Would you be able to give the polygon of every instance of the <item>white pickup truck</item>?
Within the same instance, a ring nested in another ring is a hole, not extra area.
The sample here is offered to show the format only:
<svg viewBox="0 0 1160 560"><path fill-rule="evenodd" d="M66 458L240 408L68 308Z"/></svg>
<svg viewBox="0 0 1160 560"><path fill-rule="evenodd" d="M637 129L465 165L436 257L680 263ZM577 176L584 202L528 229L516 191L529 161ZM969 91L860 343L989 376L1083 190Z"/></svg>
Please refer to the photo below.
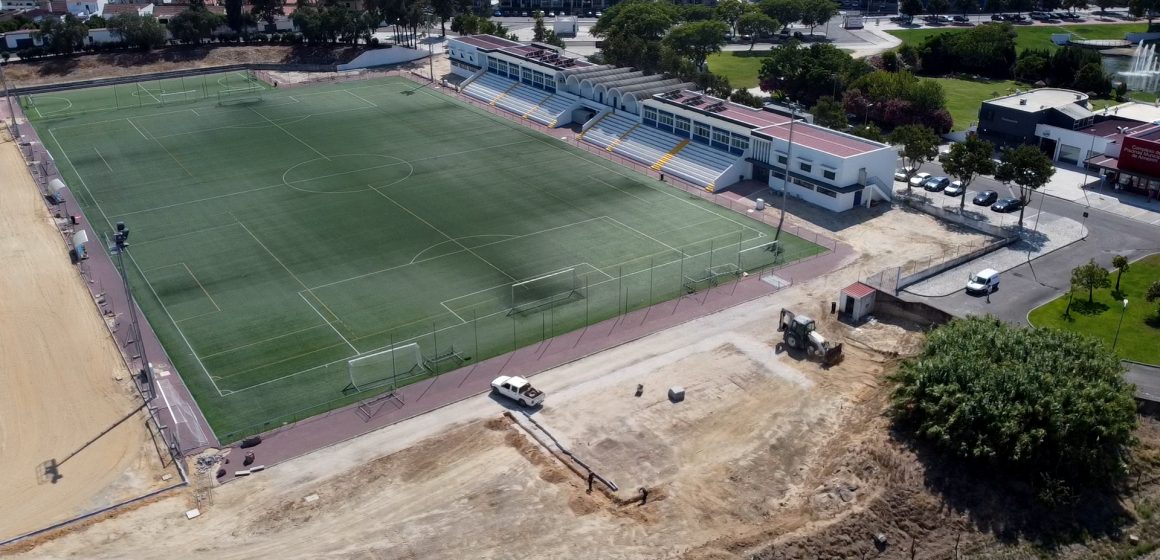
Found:
<svg viewBox="0 0 1160 560"><path fill-rule="evenodd" d="M499 376L491 384L492 388L492 392L506 397L516 401L521 405L527 407L533 407L542 405L545 397L543 392L534 388L526 379L516 376Z"/></svg>

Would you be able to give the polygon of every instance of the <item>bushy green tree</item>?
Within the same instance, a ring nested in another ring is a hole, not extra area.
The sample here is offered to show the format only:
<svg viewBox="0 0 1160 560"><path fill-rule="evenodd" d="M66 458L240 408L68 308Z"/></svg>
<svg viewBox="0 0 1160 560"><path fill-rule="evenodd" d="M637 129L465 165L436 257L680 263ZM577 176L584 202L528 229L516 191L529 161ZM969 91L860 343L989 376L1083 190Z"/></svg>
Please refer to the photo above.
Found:
<svg viewBox="0 0 1160 560"><path fill-rule="evenodd" d="M840 102L829 96L822 96L809 111L812 116L813 114L815 124L830 128L839 129L843 129L847 127L848 123L845 110Z"/></svg>
<svg viewBox="0 0 1160 560"><path fill-rule="evenodd" d="M743 14L736 22L736 29L741 35L750 35L750 50L752 51L756 42L760 37L773 34L780 28L780 23L759 11L751 11Z"/></svg>
<svg viewBox="0 0 1160 560"><path fill-rule="evenodd" d="M741 0L720 0L715 7L716 18L728 24L735 33L740 31L737 28L737 23L741 16L749 10L750 4Z"/></svg>
<svg viewBox="0 0 1160 560"><path fill-rule="evenodd" d="M1100 341L1067 330L1014 328L992 318L972 317L956 320L931 332L920 355L904 362L892 379L898 383L891 396L891 411L899 427L932 444L957 460L967 460L995 469L997 476L1022 478L1033 483L1046 478L1070 484L1110 484L1124 475L1124 455L1132 443L1137 416L1132 387L1123 380L1121 363Z"/></svg>
<svg viewBox="0 0 1160 560"><path fill-rule="evenodd" d="M1026 207L1030 200L1032 192L1044 186L1055 173L1055 168L1049 158L1035 146L1022 145L1017 148L1006 150L1002 155L995 174L996 179L1005 183L1013 183L1020 188L1020 206L1019 225L1022 226Z"/></svg>
<svg viewBox="0 0 1160 560"><path fill-rule="evenodd" d="M774 50L762 62L758 77L762 91L781 93L793 100L806 106L811 106L823 95L835 96L847 89L847 84L873 70L865 61L852 58L848 53L829 44L814 44L802 49L799 42L792 41Z"/></svg>
<svg viewBox="0 0 1160 560"><path fill-rule="evenodd" d="M1127 258L1122 255L1115 255L1112 260L1112 265L1117 271L1117 275L1115 285L1115 291L1118 292L1120 288L1120 281L1123 273L1127 272L1130 268L1130 264Z"/></svg>
<svg viewBox="0 0 1160 560"><path fill-rule="evenodd" d="M749 91L745 89L736 89L729 97L730 100L744 105L756 108L762 108L764 104L764 99L753 94Z"/></svg>
<svg viewBox="0 0 1160 560"><path fill-rule="evenodd" d="M1072 88L1084 92L1092 94L1097 97L1106 97L1110 93L1112 86L1111 78L1103 69L1102 64L1091 63L1085 65L1079 69L1072 84Z"/></svg>
<svg viewBox="0 0 1160 560"><path fill-rule="evenodd" d="M284 14L282 6L283 0L249 0L251 8L250 12L252 16L271 25L274 24L275 16Z"/></svg>
<svg viewBox="0 0 1160 560"><path fill-rule="evenodd" d="M933 35L924 40L919 48L922 72L933 75L940 75L950 72L962 72L978 74L995 78L1008 78L1016 59L1016 33L1010 24L988 24L977 26L967 30L942 33Z"/></svg>
<svg viewBox="0 0 1160 560"><path fill-rule="evenodd" d="M912 18L916 17L924 12L924 6L921 0L902 0L900 4L900 13Z"/></svg>
<svg viewBox="0 0 1160 560"><path fill-rule="evenodd" d="M799 21L804 25L809 26L811 35L813 34L815 27L825 24L837 14L840 6L831 0L801 0L801 16ZM931 0L934 1L947 1L945 0Z"/></svg>
<svg viewBox="0 0 1160 560"><path fill-rule="evenodd" d="M722 21L698 21L681 24L671 29L664 39L663 44L678 54L687 58L693 62L696 67L703 68L706 60L709 55L720 50L721 46L725 44L725 36L728 31L728 26Z"/></svg>
<svg viewBox="0 0 1160 560"><path fill-rule="evenodd" d="M759 9L768 16L786 27L803 19L803 0L762 0L758 5Z"/></svg>
<svg viewBox="0 0 1160 560"><path fill-rule="evenodd" d="M71 13L59 19L53 17L45 18L40 22L37 34L43 42L46 49L53 54L71 54L82 47L88 35L88 27L78 18Z"/></svg>
<svg viewBox="0 0 1160 560"><path fill-rule="evenodd" d="M166 41L166 29L152 16L143 16L135 14L118 14L108 19L108 29L121 39L128 46L146 51L161 47Z"/></svg>
<svg viewBox="0 0 1160 560"><path fill-rule="evenodd" d="M891 134L889 138L891 143L897 146L901 146L900 154L903 159L903 166L907 174L907 188L910 188L909 180L925 163L933 160L938 154L938 138L934 131L927 127L919 125L906 125L897 127Z"/></svg>
<svg viewBox="0 0 1160 560"><path fill-rule="evenodd" d="M661 62L662 56L661 40L679 19L675 6L666 1L640 0L626 0L609 8L590 30L593 35L602 39L603 45L601 51L605 63L638 68L646 72L656 72L664 68Z"/></svg>
<svg viewBox="0 0 1160 560"><path fill-rule="evenodd" d="M1156 302L1160 302L1160 280L1157 280L1148 287L1145 293L1145 300L1150 303ZM1160 307L1158 307L1157 312L1160 316Z"/></svg>
<svg viewBox="0 0 1160 560"><path fill-rule="evenodd" d="M965 207L966 190L976 177L980 175L990 175L995 173L996 167L993 157L994 147L991 143L980 139L972 134L966 141L952 144L949 152L942 158L941 163L946 173L962 183L963 191L960 195L960 211Z"/></svg>
<svg viewBox="0 0 1160 560"><path fill-rule="evenodd" d="M1089 293L1088 303L1092 303L1095 289L1106 288L1111 286L1110 275L1107 270L1098 264L1092 259L1087 263L1072 269L1071 286L1075 288L1087 289Z"/></svg>
<svg viewBox="0 0 1160 560"><path fill-rule="evenodd" d="M200 7L192 7L183 11L170 19L167 24L170 33L174 39L187 44L198 44L210 38L214 30L224 24L224 18L207 10L204 6Z"/></svg>

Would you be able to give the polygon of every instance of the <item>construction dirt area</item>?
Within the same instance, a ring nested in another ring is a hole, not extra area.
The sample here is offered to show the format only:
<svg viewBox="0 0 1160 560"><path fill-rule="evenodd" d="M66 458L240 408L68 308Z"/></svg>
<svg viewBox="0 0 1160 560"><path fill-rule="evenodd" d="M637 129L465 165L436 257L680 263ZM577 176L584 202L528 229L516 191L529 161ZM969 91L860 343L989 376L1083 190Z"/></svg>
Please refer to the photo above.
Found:
<svg viewBox="0 0 1160 560"><path fill-rule="evenodd" d="M6 294L0 317L0 506L0 541L124 501L177 482L175 469L164 469L145 424L146 412L133 413L140 403L118 351L77 269L70 265L68 251L13 141L0 144L0 224L0 293Z"/></svg>
<svg viewBox="0 0 1160 560"><path fill-rule="evenodd" d="M19 558L168 558L176 550L227 558L283 557L398 558L766 558L941 557L988 537L971 529L961 514L946 510L923 486L921 468L911 452L891 439L884 411L889 385L885 379L901 358L917 352L923 339L922 325L880 316L856 328L834 320L828 310L839 289L870 273L981 240L977 234L949 230L926 215L895 209L845 225L834 234L859 252L831 274L813 279L795 278L791 288L541 373L532 382L548 394L545 405L530 416L580 459L620 488L615 493L598 482L590 494L581 468L529 436L528 421L497 397L482 394L215 488L208 500L195 501L186 490L90 525L11 550ZM821 333L845 344L845 360L827 368L781 349L775 321L782 307L815 316ZM671 403L666 392L674 385L686 389L684 402ZM210 484L212 469L203 470L194 486ZM187 520L185 512L199 504L201 516ZM648 489L647 503L640 503L640 488Z"/></svg>

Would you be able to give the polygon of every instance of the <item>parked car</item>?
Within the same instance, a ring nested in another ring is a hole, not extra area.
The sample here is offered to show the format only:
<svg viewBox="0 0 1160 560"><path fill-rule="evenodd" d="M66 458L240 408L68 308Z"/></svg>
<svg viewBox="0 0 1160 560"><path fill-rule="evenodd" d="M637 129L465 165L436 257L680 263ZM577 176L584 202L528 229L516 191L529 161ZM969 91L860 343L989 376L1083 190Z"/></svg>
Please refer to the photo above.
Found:
<svg viewBox="0 0 1160 560"><path fill-rule="evenodd" d="M595 14L595 17L599 18L603 15L601 11L597 11Z"/></svg>
<svg viewBox="0 0 1160 560"><path fill-rule="evenodd" d="M998 197L996 191L981 191L972 199L972 203L979 206L988 206L994 203Z"/></svg>
<svg viewBox="0 0 1160 560"><path fill-rule="evenodd" d="M931 175L930 173L920 172L911 177L908 184L912 187L920 187Z"/></svg>
<svg viewBox="0 0 1160 560"><path fill-rule="evenodd" d="M534 388L525 378L514 376L501 376L494 379L491 385L493 393L506 397L517 402L522 406L527 407L534 407L542 405L545 397L543 392Z"/></svg>
<svg viewBox="0 0 1160 560"><path fill-rule="evenodd" d="M907 179L907 172L903 169L897 169L894 175L894 180L900 182L905 182Z"/></svg>
<svg viewBox="0 0 1160 560"><path fill-rule="evenodd" d="M555 17L556 15L557 14L553 11L549 11L547 14L547 17Z"/></svg>
<svg viewBox="0 0 1160 560"><path fill-rule="evenodd" d="M1000 199L991 206L991 210L1000 213L1010 213L1019 210L1022 205L1021 201L1018 199L1009 197Z"/></svg>
<svg viewBox="0 0 1160 560"><path fill-rule="evenodd" d="M969 23L970 21L969 17L962 15L956 15L952 17L953 22L958 23Z"/></svg>
<svg viewBox="0 0 1160 560"><path fill-rule="evenodd" d="M961 181L957 180L953 180L943 191L944 194L950 196L957 196L961 195L964 191Z"/></svg>
<svg viewBox="0 0 1160 560"><path fill-rule="evenodd" d="M984 293L988 294L997 290L1000 282L1000 273L993 269L988 268L976 273L971 274L966 285L966 289L967 293Z"/></svg>
<svg viewBox="0 0 1160 560"><path fill-rule="evenodd" d="M923 184L924 189L930 192L939 192L946 188L950 183L950 178L943 176L929 177Z"/></svg>
<svg viewBox="0 0 1160 560"><path fill-rule="evenodd" d="M502 11L498 10L497 10L493 12L493 17L503 17L503 15Z"/></svg>

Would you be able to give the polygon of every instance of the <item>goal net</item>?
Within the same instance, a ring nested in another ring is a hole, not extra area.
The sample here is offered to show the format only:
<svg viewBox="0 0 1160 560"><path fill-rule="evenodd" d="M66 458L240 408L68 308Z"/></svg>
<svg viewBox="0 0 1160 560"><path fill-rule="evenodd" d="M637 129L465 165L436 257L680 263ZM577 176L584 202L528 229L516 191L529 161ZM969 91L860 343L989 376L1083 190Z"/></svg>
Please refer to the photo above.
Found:
<svg viewBox="0 0 1160 560"><path fill-rule="evenodd" d="M386 386L394 389L400 379L405 379L425 368L419 345L415 342L397 347L376 352L348 360L348 373L351 385L356 391L361 391Z"/></svg>
<svg viewBox="0 0 1160 560"><path fill-rule="evenodd" d="M194 101L198 99L200 93L196 90L183 91L166 93L160 93L155 96L158 97L160 105L167 105L177 103Z"/></svg>
<svg viewBox="0 0 1160 560"><path fill-rule="evenodd" d="M217 101L218 105L223 105L258 102L263 99L265 89L259 85L226 89L219 90L217 94Z"/></svg>
<svg viewBox="0 0 1160 560"><path fill-rule="evenodd" d="M727 281L740 275L740 271L736 264L730 263L706 268L699 274L684 276L684 286L687 292L691 293L703 288L713 287L718 285L723 281Z"/></svg>
<svg viewBox="0 0 1160 560"><path fill-rule="evenodd" d="M575 299L582 296L576 268L572 267L547 274L512 284L511 308L508 315L532 311Z"/></svg>

